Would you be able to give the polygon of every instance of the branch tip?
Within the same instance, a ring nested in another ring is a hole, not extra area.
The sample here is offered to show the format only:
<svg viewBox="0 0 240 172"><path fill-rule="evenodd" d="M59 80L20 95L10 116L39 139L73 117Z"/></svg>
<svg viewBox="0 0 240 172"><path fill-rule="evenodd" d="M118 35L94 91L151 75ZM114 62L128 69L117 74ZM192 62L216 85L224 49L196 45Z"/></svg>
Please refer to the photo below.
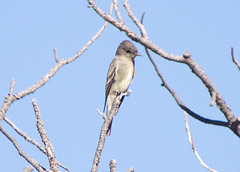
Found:
<svg viewBox="0 0 240 172"><path fill-rule="evenodd" d="M235 59L234 54L234 50L232 46L231 48L231 52L232 60L234 63L238 68L240 71L240 63Z"/></svg>
<svg viewBox="0 0 240 172"><path fill-rule="evenodd" d="M103 117L104 120L106 117L106 115L98 109L97 108L97 112Z"/></svg>
<svg viewBox="0 0 240 172"><path fill-rule="evenodd" d="M54 53L55 60L58 64L59 62L59 57L58 59L57 49L55 48L53 49Z"/></svg>
<svg viewBox="0 0 240 172"><path fill-rule="evenodd" d="M143 24L143 20L145 15L145 11L144 11L141 18L141 24Z"/></svg>
<svg viewBox="0 0 240 172"><path fill-rule="evenodd" d="M212 93L211 103L210 101L210 106L212 107L216 101L216 99L217 95L216 97L217 93L218 92L214 91Z"/></svg>
<svg viewBox="0 0 240 172"><path fill-rule="evenodd" d="M116 160L111 160L109 164L110 168L110 172L116 172Z"/></svg>
<svg viewBox="0 0 240 172"><path fill-rule="evenodd" d="M184 52L183 57L186 59L191 57L191 54L188 52Z"/></svg>
<svg viewBox="0 0 240 172"><path fill-rule="evenodd" d="M187 133L189 141L189 142L194 153L197 158L202 166L208 170L212 172L216 172L216 171L205 164L198 153L194 145L191 133L190 134L190 129L188 123L187 113L188 112L184 111L184 117L185 125L185 129Z"/></svg>
<svg viewBox="0 0 240 172"><path fill-rule="evenodd" d="M130 168L129 168L127 172L134 172L136 170L132 167Z"/></svg>
<svg viewBox="0 0 240 172"><path fill-rule="evenodd" d="M11 81L9 92L9 95L12 95L13 93L14 88L15 84L15 80L14 77Z"/></svg>

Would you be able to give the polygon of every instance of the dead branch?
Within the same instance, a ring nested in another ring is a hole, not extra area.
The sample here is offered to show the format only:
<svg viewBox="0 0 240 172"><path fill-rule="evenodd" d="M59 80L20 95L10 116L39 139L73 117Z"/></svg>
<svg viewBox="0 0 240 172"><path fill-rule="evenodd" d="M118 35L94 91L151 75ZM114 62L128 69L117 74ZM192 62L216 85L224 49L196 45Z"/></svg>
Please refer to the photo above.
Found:
<svg viewBox="0 0 240 172"><path fill-rule="evenodd" d="M30 166L31 167L25 167L22 172L32 172L33 170L34 169Z"/></svg>
<svg viewBox="0 0 240 172"><path fill-rule="evenodd" d="M118 111L119 110L119 106L121 103L122 96L126 95L124 94L126 93L121 93L123 94L118 95L113 103L112 107L108 115L105 116L104 122L102 126L101 132L99 138L99 140L96 152L95 151L95 156L94 158L92 167L91 172L95 172L97 171L100 160L101 154L104 146L105 140L107 133L109 127L113 118Z"/></svg>
<svg viewBox="0 0 240 172"><path fill-rule="evenodd" d="M0 126L0 130L12 143L17 150L20 156L21 156L34 167L37 171L42 172L46 171L41 167L37 161L29 157L21 148L17 141L9 134L5 131L1 125Z"/></svg>
<svg viewBox="0 0 240 172"><path fill-rule="evenodd" d="M236 59L234 56L234 50L232 46L231 48L231 52L232 60L234 63L234 65L235 63L238 68L240 71L240 64Z"/></svg>
<svg viewBox="0 0 240 172"><path fill-rule="evenodd" d="M187 114L184 110L184 114L185 128L188 135L189 142L194 153L202 166L208 170L212 172L218 172L216 171L205 164L199 155L194 145L191 133L190 134L190 129L188 123Z"/></svg>
<svg viewBox="0 0 240 172"><path fill-rule="evenodd" d="M116 160L111 160L109 164L110 168L110 172L116 172Z"/></svg>
<svg viewBox="0 0 240 172"><path fill-rule="evenodd" d="M134 172L134 168L132 166L131 168L126 171L128 172Z"/></svg>
<svg viewBox="0 0 240 172"><path fill-rule="evenodd" d="M46 154L46 152L44 148L37 142L33 139L28 136L27 135L27 134L20 130L11 120L6 117L5 116L4 121L10 125L14 130L28 142L32 144L38 148L39 150L45 154Z"/></svg>
<svg viewBox="0 0 240 172"><path fill-rule="evenodd" d="M153 65L158 75L162 82L162 86L165 87L175 100L179 107L185 111L191 116L196 119L207 124L210 124L220 126L228 127L228 123L223 121L213 120L205 118L201 116L194 112L186 106L184 104L178 96L176 92L169 86L160 72L156 64L150 54L150 53L146 47L145 49L146 53L149 59Z"/></svg>
<svg viewBox="0 0 240 172"><path fill-rule="evenodd" d="M39 113L39 108L37 104L36 99L33 99L32 102L34 110L37 120L37 125L38 131L42 139L42 143L43 142L45 146L45 150L49 161L50 167L52 171L56 172L58 171L58 167L57 163L56 158L53 151L53 147L50 141L47 136L45 129L43 126L43 122L41 118L40 111Z"/></svg>
<svg viewBox="0 0 240 172"><path fill-rule="evenodd" d="M34 84L28 88L14 95L11 95L11 90L13 89L10 89L9 94L6 96L3 104L0 111L0 122L2 121L5 116L6 113L10 107L12 103L24 97L29 94L33 93L38 89L48 82L50 78L52 78L57 72L57 71L65 65L75 60L86 51L89 47L101 34L106 27L106 26L108 22L106 21L105 20L104 24L94 37L92 37L82 49L77 53L73 56L65 60L64 59L60 60L58 60L58 57L55 51L55 59L57 62L57 64L52 68L51 68L49 72L38 81Z"/></svg>
<svg viewBox="0 0 240 172"><path fill-rule="evenodd" d="M191 70L202 82L208 90L209 93L212 98L212 95L216 93L216 102L217 106L219 109L224 115L228 122L228 126L239 138L240 136L240 127L233 113L228 106L216 88L208 77L205 73L200 67L193 59L190 53L179 56L180 55L174 55L166 52L159 47L153 43L146 37L139 35L138 35L132 31L124 24L120 24L120 22L116 20L111 16L102 11L95 3L94 0L88 0L89 3L91 7L96 13L106 21L107 21L117 28L121 31L125 32L125 33L128 37L134 41L138 42L146 48L149 49L160 56L167 60L186 64ZM135 19L133 14L130 13L129 15L132 20L140 30L141 32L144 31L144 27L138 27L140 26ZM125 8L129 11L127 4L127 0L125 2Z"/></svg>

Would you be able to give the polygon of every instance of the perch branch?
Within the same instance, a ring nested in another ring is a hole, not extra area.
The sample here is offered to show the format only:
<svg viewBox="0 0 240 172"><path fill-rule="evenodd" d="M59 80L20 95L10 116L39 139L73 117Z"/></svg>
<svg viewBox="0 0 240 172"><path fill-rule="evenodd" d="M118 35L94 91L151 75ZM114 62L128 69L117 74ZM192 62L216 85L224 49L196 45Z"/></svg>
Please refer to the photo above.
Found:
<svg viewBox="0 0 240 172"><path fill-rule="evenodd" d="M118 112L120 103L121 103L122 96L125 94L123 93L116 97L114 102L113 103L112 107L110 111L106 116L104 122L102 126L101 132L99 138L99 140L96 152L95 151L95 156L94 158L92 167L91 172L95 172L97 171L100 160L101 154L104 146L105 140L109 126L111 125L111 122L116 113Z"/></svg>

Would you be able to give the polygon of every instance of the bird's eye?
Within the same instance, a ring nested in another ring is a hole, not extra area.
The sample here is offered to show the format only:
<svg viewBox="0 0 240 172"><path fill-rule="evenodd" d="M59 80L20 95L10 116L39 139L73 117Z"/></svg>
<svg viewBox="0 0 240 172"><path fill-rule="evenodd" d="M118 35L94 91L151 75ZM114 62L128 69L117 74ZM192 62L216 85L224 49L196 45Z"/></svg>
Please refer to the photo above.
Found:
<svg viewBox="0 0 240 172"><path fill-rule="evenodd" d="M127 53L131 53L131 51L130 50L126 50Z"/></svg>

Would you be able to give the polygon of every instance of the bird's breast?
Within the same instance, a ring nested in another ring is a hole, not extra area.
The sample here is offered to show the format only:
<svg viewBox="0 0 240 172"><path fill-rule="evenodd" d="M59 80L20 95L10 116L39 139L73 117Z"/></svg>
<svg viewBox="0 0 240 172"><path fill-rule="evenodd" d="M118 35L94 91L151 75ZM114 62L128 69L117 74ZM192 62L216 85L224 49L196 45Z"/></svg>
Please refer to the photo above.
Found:
<svg viewBox="0 0 240 172"><path fill-rule="evenodd" d="M117 66L115 76L115 81L113 85L113 90L120 92L126 92L132 80L134 73L134 66L132 61L128 59L126 60L120 60L118 65L117 63L118 68Z"/></svg>

